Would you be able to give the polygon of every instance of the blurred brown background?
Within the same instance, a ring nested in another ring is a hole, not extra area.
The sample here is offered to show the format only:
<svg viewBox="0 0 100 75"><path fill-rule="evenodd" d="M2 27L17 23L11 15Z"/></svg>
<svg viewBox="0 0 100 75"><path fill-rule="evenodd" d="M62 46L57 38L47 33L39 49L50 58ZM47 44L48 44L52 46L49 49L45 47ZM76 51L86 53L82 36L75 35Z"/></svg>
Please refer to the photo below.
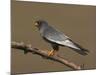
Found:
<svg viewBox="0 0 100 75"><path fill-rule="evenodd" d="M72 50L66 47L60 47L59 54L70 61L71 61L79 65L85 64L84 65L84 69L95 69L96 67L96 27L96 6L89 6L75 5L61 4L57 4L32 2L28 2L18 1L12 0L11 7L11 37L12 37L11 41L23 42L27 44L31 44L35 47L46 50L50 50L51 48L51 46L42 39L37 28L34 25L34 21L38 19L43 19L45 20L54 27L58 29L66 34L70 37L76 42L83 46L83 47L88 49L91 52L86 56L82 56L78 54ZM62 71L73 70L60 63L45 59L41 58L40 56L29 53L25 55L24 52L16 49L12 49L11 52L11 72L14 73L23 73L42 72L58 71Z"/></svg>

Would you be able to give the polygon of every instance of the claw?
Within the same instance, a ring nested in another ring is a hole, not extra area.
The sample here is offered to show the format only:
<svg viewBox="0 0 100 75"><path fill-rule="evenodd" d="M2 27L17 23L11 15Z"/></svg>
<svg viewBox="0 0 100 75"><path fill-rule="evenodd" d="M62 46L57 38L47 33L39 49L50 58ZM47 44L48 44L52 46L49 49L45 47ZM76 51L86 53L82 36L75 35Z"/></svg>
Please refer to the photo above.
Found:
<svg viewBox="0 0 100 75"><path fill-rule="evenodd" d="M56 54L56 50L51 50L48 54L48 56L54 56Z"/></svg>

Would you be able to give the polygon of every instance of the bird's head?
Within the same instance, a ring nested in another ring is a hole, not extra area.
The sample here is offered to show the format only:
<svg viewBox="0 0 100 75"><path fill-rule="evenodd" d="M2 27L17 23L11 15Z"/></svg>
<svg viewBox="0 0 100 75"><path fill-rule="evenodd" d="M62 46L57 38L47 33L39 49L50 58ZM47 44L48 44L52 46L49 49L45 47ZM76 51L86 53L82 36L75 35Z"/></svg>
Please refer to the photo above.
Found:
<svg viewBox="0 0 100 75"><path fill-rule="evenodd" d="M38 20L36 21L35 21L34 25L40 29L40 28L45 27L49 24L45 21L43 20Z"/></svg>

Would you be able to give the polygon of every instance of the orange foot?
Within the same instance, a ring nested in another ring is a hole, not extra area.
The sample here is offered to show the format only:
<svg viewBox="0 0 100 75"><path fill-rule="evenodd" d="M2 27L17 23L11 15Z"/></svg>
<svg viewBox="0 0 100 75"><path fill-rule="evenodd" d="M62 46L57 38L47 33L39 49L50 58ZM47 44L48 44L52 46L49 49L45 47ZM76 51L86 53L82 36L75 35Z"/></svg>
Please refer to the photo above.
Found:
<svg viewBox="0 0 100 75"><path fill-rule="evenodd" d="M48 54L48 56L54 56L56 54L56 50L51 50Z"/></svg>

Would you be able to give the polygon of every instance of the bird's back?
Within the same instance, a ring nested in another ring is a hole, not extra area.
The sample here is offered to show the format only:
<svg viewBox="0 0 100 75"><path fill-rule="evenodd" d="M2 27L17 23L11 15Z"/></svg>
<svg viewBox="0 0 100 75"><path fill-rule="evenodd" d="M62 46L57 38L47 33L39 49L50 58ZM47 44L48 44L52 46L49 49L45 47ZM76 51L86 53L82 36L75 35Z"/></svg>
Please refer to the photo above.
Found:
<svg viewBox="0 0 100 75"><path fill-rule="evenodd" d="M67 39L69 37L66 36L61 32L56 29L52 28L54 27L49 26L44 30L43 35L44 37L49 40L54 42L59 41L63 41Z"/></svg>

